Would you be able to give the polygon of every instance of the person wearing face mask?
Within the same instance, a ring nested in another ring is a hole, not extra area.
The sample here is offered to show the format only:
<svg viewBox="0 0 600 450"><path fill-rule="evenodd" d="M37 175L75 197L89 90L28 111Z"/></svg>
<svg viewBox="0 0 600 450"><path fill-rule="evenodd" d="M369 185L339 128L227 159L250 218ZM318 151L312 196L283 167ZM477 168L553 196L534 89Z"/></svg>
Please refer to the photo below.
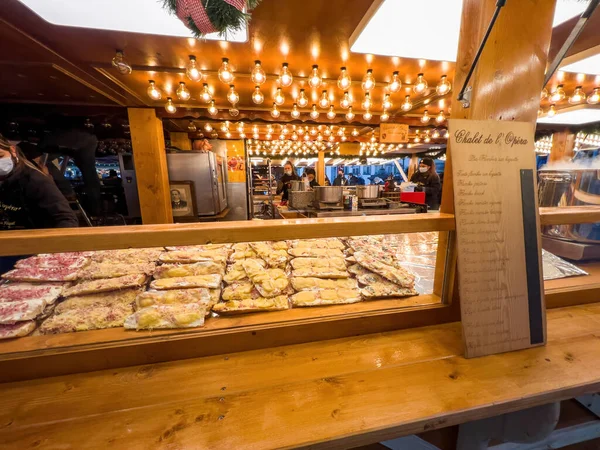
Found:
<svg viewBox="0 0 600 450"><path fill-rule="evenodd" d="M418 185L417 186L414 191L421 192L425 192L426 196L426 202L430 210L435 210L439 209L439 201L441 189L441 184L439 176L436 171L435 164L431 158L423 158L420 162L418 171L413 174L410 181Z"/></svg>
<svg viewBox="0 0 600 450"><path fill-rule="evenodd" d="M289 195L289 190L291 186L291 182L299 179L295 171L293 164L288 160L284 165L284 175L282 176L276 192L278 194L282 194L282 203L284 204L288 201Z"/></svg>
<svg viewBox="0 0 600 450"><path fill-rule="evenodd" d="M79 227L77 217L70 207L66 199L56 186L52 178L46 175L24 157L22 153L9 143L4 137L0 135L0 230L6 230Z"/></svg>
<svg viewBox="0 0 600 450"><path fill-rule="evenodd" d="M333 186L344 186L348 185L348 181L345 177L343 168L339 168L337 173L337 177L334 179Z"/></svg>
<svg viewBox="0 0 600 450"><path fill-rule="evenodd" d="M320 185L316 180L316 173L314 169L312 168L306 168L305 172L309 181L310 187L312 188L320 186Z"/></svg>

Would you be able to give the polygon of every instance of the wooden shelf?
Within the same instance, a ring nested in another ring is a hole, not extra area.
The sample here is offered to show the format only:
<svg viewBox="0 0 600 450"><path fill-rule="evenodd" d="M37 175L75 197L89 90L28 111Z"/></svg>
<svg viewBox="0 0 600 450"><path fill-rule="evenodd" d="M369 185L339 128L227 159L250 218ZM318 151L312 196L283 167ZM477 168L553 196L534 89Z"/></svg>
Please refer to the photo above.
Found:
<svg viewBox="0 0 600 450"><path fill-rule="evenodd" d="M259 221L245 221L206 223L153 225L67 229L57 229L14 231L3 231L0 235L0 256L26 255L40 253L128 248L140 248L160 246L189 245L213 243L229 243L253 241L338 237L356 235L389 234L436 231L450 231L455 229L454 215L438 213L392 216L379 216L340 218L302 219Z"/></svg>
<svg viewBox="0 0 600 450"><path fill-rule="evenodd" d="M544 282L545 290L546 304L547 308L563 307L596 302L600 300L600 261L591 261L593 262L574 263L589 274L588 276L579 276L566 278L555 280L549 280Z"/></svg>
<svg viewBox="0 0 600 450"><path fill-rule="evenodd" d="M600 222L600 207L586 206L576 206L574 207L544 207L540 208L540 213L541 225L562 225Z"/></svg>

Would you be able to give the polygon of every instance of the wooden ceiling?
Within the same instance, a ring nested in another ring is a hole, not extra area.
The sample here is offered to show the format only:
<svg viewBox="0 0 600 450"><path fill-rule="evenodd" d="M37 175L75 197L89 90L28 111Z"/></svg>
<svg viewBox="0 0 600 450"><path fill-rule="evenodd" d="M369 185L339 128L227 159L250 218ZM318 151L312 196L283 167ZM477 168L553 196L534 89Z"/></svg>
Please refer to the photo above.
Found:
<svg viewBox="0 0 600 450"><path fill-rule="evenodd" d="M437 96L435 87L443 74L453 81L454 63L357 54L349 52L349 38L377 0L287 0L283 8L281 0L264 0L253 13L248 43L228 43L220 41L201 41L183 38L56 26L45 21L16 0L2 0L0 21L0 102L68 106L81 105L84 116L99 108L155 107L160 116L167 118L190 118L202 120L239 120L263 122L285 122L350 126L338 104L343 93L336 85L341 66L346 66L353 81L350 91L356 116L351 125L362 127L379 125L386 85L394 71L399 71L403 86L400 92L392 94L391 121L405 123L417 128L423 126L419 120L426 108L433 117L442 109L448 115L451 98L460 87L455 85L451 95ZM224 56L235 66L235 89L240 94L239 117L232 118L226 96L229 86L218 80L217 71ZM294 77L292 87L283 88L285 103L279 107L282 116L275 120L269 113L277 85L277 77L283 62L287 62ZM600 12L596 13L569 56L577 55L600 44ZM599 81L591 75L579 82L576 74L555 75L549 84L549 90L561 82L568 96L576 86L583 85L586 93L590 93ZM372 94L374 117L368 121L362 118L364 94L359 84L367 70L372 68L377 84ZM250 75L256 59L260 59L269 79L261 88L265 98L264 104L255 105L250 98L254 88ZM322 90L327 90L337 114L334 120L326 117L327 110L319 108L320 116L316 121L309 118L310 105L317 102ZM203 82L193 82L184 77L189 55L195 55L205 75ZM206 104L198 97L204 81L210 86L220 114L212 117L207 114ZM302 109L301 119L293 121L289 113L299 90L304 88L309 98L309 107ZM110 64L117 49L122 49L133 70L132 75L120 75ZM555 54L575 23L574 19L555 28L550 54ZM324 79L324 87L310 90L306 78L313 64L318 64ZM424 95L415 95L410 85L421 71L430 85ZM175 91L180 81L185 81L192 98L186 102L177 101ZM146 93L151 78L163 93L161 101L152 101ZM176 114L170 115L164 110L166 96L172 96L178 109ZM413 107L407 114L399 109L405 95L411 95ZM547 101L542 103L542 109L550 107Z"/></svg>

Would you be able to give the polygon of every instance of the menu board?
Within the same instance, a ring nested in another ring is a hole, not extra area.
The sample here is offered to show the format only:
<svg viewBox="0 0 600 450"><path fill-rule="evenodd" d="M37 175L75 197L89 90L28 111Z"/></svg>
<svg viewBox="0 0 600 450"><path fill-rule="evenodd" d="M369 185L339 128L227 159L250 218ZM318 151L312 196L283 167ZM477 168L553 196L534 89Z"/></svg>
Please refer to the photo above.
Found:
<svg viewBox="0 0 600 450"><path fill-rule="evenodd" d="M530 123L503 121L483 121L452 119L449 123L449 144L451 152L458 251L458 276L463 332L467 358L527 348L545 343L545 312L541 266L541 247L535 170L534 125Z"/></svg>
<svg viewBox="0 0 600 450"><path fill-rule="evenodd" d="M405 143L409 142L408 138L409 132L409 126L404 124L386 124L382 123L380 126L380 142L385 143Z"/></svg>

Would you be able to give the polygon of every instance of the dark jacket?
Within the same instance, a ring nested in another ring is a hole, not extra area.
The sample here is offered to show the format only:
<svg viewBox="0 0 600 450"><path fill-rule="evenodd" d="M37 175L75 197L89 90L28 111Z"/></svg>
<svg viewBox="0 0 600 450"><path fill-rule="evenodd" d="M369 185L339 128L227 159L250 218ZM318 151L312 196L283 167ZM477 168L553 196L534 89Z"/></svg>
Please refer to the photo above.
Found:
<svg viewBox="0 0 600 450"><path fill-rule="evenodd" d="M281 177L280 181L282 184L278 188L276 193L278 194L282 193L282 201L287 201L289 196L288 190L289 190L291 180L292 181L299 180L298 176L294 174L290 175L285 174Z"/></svg>
<svg viewBox="0 0 600 450"><path fill-rule="evenodd" d="M415 189L418 191L425 192L426 196L426 202L429 208L435 210L439 209L439 205L441 189L441 184L440 179L437 173L431 174L427 173L423 173L416 171L409 180L419 186Z"/></svg>
<svg viewBox="0 0 600 450"><path fill-rule="evenodd" d="M12 174L6 179L0 182L0 230L43 228L57 228L78 227L78 219L68 203L51 178L38 171L20 163Z"/></svg>
<svg viewBox="0 0 600 450"><path fill-rule="evenodd" d="M317 182L316 178L309 182L311 188L317 187L321 185Z"/></svg>
<svg viewBox="0 0 600 450"><path fill-rule="evenodd" d="M339 176L339 175L334 179L333 186L344 186L348 185L348 180L343 176Z"/></svg>

